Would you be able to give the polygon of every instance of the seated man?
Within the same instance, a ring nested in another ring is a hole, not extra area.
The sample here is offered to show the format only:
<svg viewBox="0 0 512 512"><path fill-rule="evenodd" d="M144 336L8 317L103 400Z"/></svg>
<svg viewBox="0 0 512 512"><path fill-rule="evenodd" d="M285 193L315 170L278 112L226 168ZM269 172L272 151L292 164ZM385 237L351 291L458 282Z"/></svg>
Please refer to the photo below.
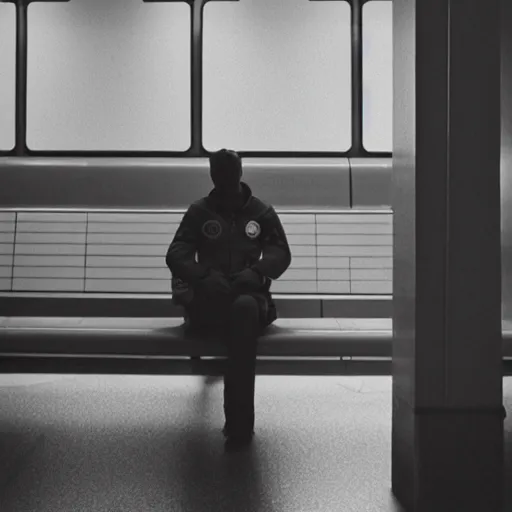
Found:
<svg viewBox="0 0 512 512"><path fill-rule="evenodd" d="M205 333L214 333L226 342L228 355L224 378L224 400L226 447L236 448L249 444L252 438L254 425L254 394L257 339L264 329L278 317L270 292L271 281L279 278L291 264L291 254L283 227L274 209L253 195L248 185L242 181L242 164L239 156L235 151L222 150L210 156L210 175L215 187L208 196L194 202L187 211L167 252L166 263L173 276L173 300L185 307L186 328Z"/></svg>

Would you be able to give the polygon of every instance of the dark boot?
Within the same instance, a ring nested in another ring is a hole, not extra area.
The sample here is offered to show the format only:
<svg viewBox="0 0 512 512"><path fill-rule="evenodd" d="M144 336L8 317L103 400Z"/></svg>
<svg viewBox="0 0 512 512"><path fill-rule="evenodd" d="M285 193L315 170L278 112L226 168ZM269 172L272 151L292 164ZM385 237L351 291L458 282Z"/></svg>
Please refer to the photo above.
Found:
<svg viewBox="0 0 512 512"><path fill-rule="evenodd" d="M232 435L230 432L227 422L226 422L222 430L223 435L227 438L228 437L232 437ZM250 435L254 436L254 430L252 430L252 434Z"/></svg>
<svg viewBox="0 0 512 512"><path fill-rule="evenodd" d="M243 450L249 447L252 441L254 436L254 432L244 435L228 435L228 436L225 442L225 448L226 452L234 452Z"/></svg>

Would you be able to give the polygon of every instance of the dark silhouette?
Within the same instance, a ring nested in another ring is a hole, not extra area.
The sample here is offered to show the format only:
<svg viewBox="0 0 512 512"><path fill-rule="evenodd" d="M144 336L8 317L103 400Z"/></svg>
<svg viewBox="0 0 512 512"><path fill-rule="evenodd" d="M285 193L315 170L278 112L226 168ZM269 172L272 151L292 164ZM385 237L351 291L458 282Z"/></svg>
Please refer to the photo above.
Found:
<svg viewBox="0 0 512 512"><path fill-rule="evenodd" d="M224 400L226 449L235 449L248 445L254 433L254 389L257 340L262 331L278 317L270 292L271 280L278 279L291 264L291 255L284 229L273 207L256 198L247 184L242 181L242 161L236 152L224 149L210 155L210 174L215 187L208 196L195 201L186 212L167 253L166 263L172 274L173 300L185 308L185 332L212 334L227 344L227 358L224 379Z"/></svg>

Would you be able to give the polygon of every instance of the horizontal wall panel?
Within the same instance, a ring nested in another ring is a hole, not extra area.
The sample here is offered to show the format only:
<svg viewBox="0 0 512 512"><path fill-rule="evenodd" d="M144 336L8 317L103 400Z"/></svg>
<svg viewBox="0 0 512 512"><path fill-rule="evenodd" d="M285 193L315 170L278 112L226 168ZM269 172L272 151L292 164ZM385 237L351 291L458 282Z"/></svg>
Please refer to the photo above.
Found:
<svg viewBox="0 0 512 512"><path fill-rule="evenodd" d="M292 259L291 263L289 268L316 268L316 258L314 257L297 257L293 256ZM293 253L293 247L292 249L292 255Z"/></svg>
<svg viewBox="0 0 512 512"><path fill-rule="evenodd" d="M4 255L5 254L0 254L0 265L5 266L12 266L13 261L13 257L12 254L8 254Z"/></svg>
<svg viewBox="0 0 512 512"><path fill-rule="evenodd" d="M110 233L100 234L88 233L87 240L88 244L144 244L157 244L170 243L171 239L168 234L138 234L124 233L120 234Z"/></svg>
<svg viewBox="0 0 512 512"><path fill-rule="evenodd" d="M0 266L0 279L7 278L9 278L9 280L12 276L12 266Z"/></svg>
<svg viewBox="0 0 512 512"><path fill-rule="evenodd" d="M315 239L315 235L298 235L290 234L292 235L287 235L287 237L289 245L315 245L316 241Z"/></svg>
<svg viewBox="0 0 512 512"><path fill-rule="evenodd" d="M56 292L60 291L79 292L83 292L84 288L84 279L46 279L14 278L13 283L13 291L41 291Z"/></svg>
<svg viewBox="0 0 512 512"><path fill-rule="evenodd" d="M14 232L0 232L0 243L5 244L10 244L14 243Z"/></svg>
<svg viewBox="0 0 512 512"><path fill-rule="evenodd" d="M350 281L346 280L347 281L331 281L318 281L318 293L346 294L350 294Z"/></svg>
<svg viewBox="0 0 512 512"><path fill-rule="evenodd" d="M351 164L352 190L352 206L356 209L363 209L367 208L378 209L382 208L389 209L391 205L393 187L392 184L392 158L387 159L375 158L370 159L364 158L362 159L354 158L350 160Z"/></svg>
<svg viewBox="0 0 512 512"><path fill-rule="evenodd" d="M279 279L290 281L295 280L299 281L302 280L316 280L317 276L316 275L317 270L313 268L311 269L293 269L289 268Z"/></svg>
<svg viewBox="0 0 512 512"><path fill-rule="evenodd" d="M0 255L12 255L13 253L14 248L14 244L12 243L0 243Z"/></svg>
<svg viewBox="0 0 512 512"><path fill-rule="evenodd" d="M21 244L17 243L15 250L17 255L58 255L63 256L67 255L71 256L76 255L85 255L86 249L85 244Z"/></svg>
<svg viewBox="0 0 512 512"><path fill-rule="evenodd" d="M136 223L132 223L118 222L114 223L110 222L88 222L88 233L140 233L144 234L159 233L166 234L175 233L179 225L178 223L163 223L159 222L151 223L144 223L140 222Z"/></svg>
<svg viewBox="0 0 512 512"><path fill-rule="evenodd" d="M354 257L350 259L350 268L386 268L393 269L393 257L388 257Z"/></svg>
<svg viewBox="0 0 512 512"><path fill-rule="evenodd" d="M170 280L171 276L169 269L165 268L102 268L95 267L91 268L87 268L86 275L86 279L157 279Z"/></svg>
<svg viewBox="0 0 512 512"><path fill-rule="evenodd" d="M327 223L323 224L317 224L317 234L362 234L360 235L369 234L392 234L392 224L390 223L373 224L367 223L356 223L352 224L344 223L337 224L333 223Z"/></svg>
<svg viewBox="0 0 512 512"><path fill-rule="evenodd" d="M276 293L317 293L317 281L281 281L279 280L272 283L271 292Z"/></svg>
<svg viewBox="0 0 512 512"><path fill-rule="evenodd" d="M272 205L276 211L285 214L287 209L300 210L311 210L317 208L350 208L350 171L348 159L344 158L244 158L243 167L244 178L250 186L255 196ZM303 217L302 223L309 222Z"/></svg>
<svg viewBox="0 0 512 512"><path fill-rule="evenodd" d="M294 245L290 247L291 254L292 252L292 257L299 256L316 256L316 247L313 245L308 245L302 246L298 245Z"/></svg>
<svg viewBox="0 0 512 512"><path fill-rule="evenodd" d="M86 233L86 222L19 222L17 224L17 232L20 233Z"/></svg>
<svg viewBox="0 0 512 512"><path fill-rule="evenodd" d="M153 157L121 158L74 157L64 158L36 157L17 157L0 161L0 205L16 208L20 206L52 210L52 213L20 212L23 220L38 220L55 222L84 221L87 215L90 222L148 222L180 223L184 213L191 203L208 194L212 187L209 177L208 158L157 158ZM295 213L299 210L310 211L317 209L327 212L344 208L350 211L348 159L305 159L290 159L285 165L282 158L257 159L247 168L248 159L244 159L244 176L249 172L248 180L256 196L274 205L283 224L292 223L315 223L316 213ZM276 183L276 173L283 176L283 169L287 176L283 182ZM91 210L89 214L77 212L85 205ZM287 197L283 196L283 185L288 187ZM65 208L71 211L57 212L55 208ZM297 183L297 172L303 178ZM347 218L353 215L343 213Z"/></svg>
<svg viewBox="0 0 512 512"><path fill-rule="evenodd" d="M327 269L334 268L332 269L339 268L350 268L350 258L346 257L317 257L317 265L318 269L327 268Z"/></svg>
<svg viewBox="0 0 512 512"><path fill-rule="evenodd" d="M347 224L355 223L392 224L392 214L346 214L340 213L342 214L316 214L317 224L336 223L349 223Z"/></svg>
<svg viewBox="0 0 512 512"><path fill-rule="evenodd" d="M10 221L0 221L0 233L11 233L15 231L15 223L14 221L8 222Z"/></svg>
<svg viewBox="0 0 512 512"><path fill-rule="evenodd" d="M340 246L317 246L317 256L388 256L392 256L392 246Z"/></svg>
<svg viewBox="0 0 512 512"><path fill-rule="evenodd" d="M53 267L64 267L68 266L75 267L84 267L85 263L85 255L75 256L58 256L22 255L16 254L15 259L15 266L17 267L21 266L38 267L46 266Z"/></svg>
<svg viewBox="0 0 512 512"><path fill-rule="evenodd" d="M41 243L50 244L48 243L57 244L85 244L86 233L17 233L16 240L16 244L36 244Z"/></svg>
<svg viewBox="0 0 512 512"><path fill-rule="evenodd" d="M283 225L284 230L287 235L298 234L315 234L316 230L315 224L302 224L296 223L298 224L291 224Z"/></svg>
<svg viewBox="0 0 512 512"><path fill-rule="evenodd" d="M40 208L82 208L85 204L92 210L97 207L108 211L93 211L89 214L93 222L101 221L114 222L118 220L128 222L180 222L183 214L193 201L208 194L211 188L211 183L208 177L208 160L197 158L127 158L112 157L106 158L86 157L53 158L43 157L18 157L0 161L0 204L16 207L20 204ZM116 213L115 209L130 210ZM151 210L156 213L147 213L142 210ZM173 212L156 211L163 210L177 210ZM37 219L37 214L30 214Z"/></svg>
<svg viewBox="0 0 512 512"><path fill-rule="evenodd" d="M392 280L392 269L371 269L367 268L365 269L351 269L350 273L352 280L369 280L367 281L376 280Z"/></svg>
<svg viewBox="0 0 512 512"><path fill-rule="evenodd" d="M12 282L11 278L0 278L0 290L3 291L11 291L11 288Z"/></svg>
<svg viewBox="0 0 512 512"><path fill-rule="evenodd" d="M174 233L178 230L179 223L164 223L160 222L150 223L136 222L138 223L124 222L88 222L88 233L140 233L145 234L156 233L160 233L174 236ZM283 225L287 235L296 234L315 234L315 223L289 223ZM44 231L42 227L39 231ZM31 231L26 228L25 231Z"/></svg>
<svg viewBox="0 0 512 512"><path fill-rule="evenodd" d="M321 307L322 305L320 300L311 298L301 298L291 301L284 299L274 298L278 312L278 316L281 318L299 318L308 319L321 317Z"/></svg>
<svg viewBox="0 0 512 512"><path fill-rule="evenodd" d="M351 281L351 292L354 294L392 294L392 281Z"/></svg>
<svg viewBox="0 0 512 512"><path fill-rule="evenodd" d="M165 254L160 257L150 257L142 256L144 257L118 256L87 256L87 267L110 267L119 268L123 267L146 268L165 268Z"/></svg>
<svg viewBox="0 0 512 512"><path fill-rule="evenodd" d="M316 219L315 214L291 214L281 213L277 212L282 224L285 225L297 223L300 224L314 224Z"/></svg>
<svg viewBox="0 0 512 512"><path fill-rule="evenodd" d="M350 281L350 269L323 269L318 269L318 280L327 280L346 281Z"/></svg>
<svg viewBox="0 0 512 512"><path fill-rule="evenodd" d="M170 280L155 280L121 279L117 280L113 279L87 279L85 285L85 290L88 292L96 292L141 293L171 293L171 288Z"/></svg>
<svg viewBox="0 0 512 512"><path fill-rule="evenodd" d="M14 278L42 278L83 279L85 275L85 271L84 267L58 266L34 267L16 266L14 269Z"/></svg>
<svg viewBox="0 0 512 512"><path fill-rule="evenodd" d="M181 221L185 212L181 213L88 213L88 222L91 223L101 222L110 223L129 223L133 224L142 223L157 223L170 224L175 223L179 224Z"/></svg>
<svg viewBox="0 0 512 512"><path fill-rule="evenodd" d="M128 256L152 256L165 258L170 242L166 244L156 245L123 245L119 244L109 245L97 245L95 244L87 245L87 253L88 257L93 256L107 255Z"/></svg>
<svg viewBox="0 0 512 512"><path fill-rule="evenodd" d="M17 218L18 222L32 221L39 222L86 222L87 214L85 213L77 213L67 212L63 213L35 212L19 212Z"/></svg>
<svg viewBox="0 0 512 512"><path fill-rule="evenodd" d="M162 256L164 259L172 239L170 236L168 242L161 244L152 244L148 245L134 244L127 245L123 244L99 244L87 243L87 255L111 255L144 256ZM290 249L293 256L315 256L316 250L314 245L291 245Z"/></svg>
<svg viewBox="0 0 512 512"><path fill-rule="evenodd" d="M14 212L0 212L0 221L2 222L6 222L10 223L14 222L16 217L16 213Z"/></svg>
<svg viewBox="0 0 512 512"><path fill-rule="evenodd" d="M380 246L388 245L392 246L392 235L318 235L317 236L317 245L346 245L350 246L357 245L382 245Z"/></svg>

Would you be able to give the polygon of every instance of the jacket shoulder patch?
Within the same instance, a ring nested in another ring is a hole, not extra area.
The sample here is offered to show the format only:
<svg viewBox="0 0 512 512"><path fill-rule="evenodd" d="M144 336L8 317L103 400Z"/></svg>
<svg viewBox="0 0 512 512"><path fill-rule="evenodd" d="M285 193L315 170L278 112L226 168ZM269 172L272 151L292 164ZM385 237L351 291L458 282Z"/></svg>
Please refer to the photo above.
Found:
<svg viewBox="0 0 512 512"><path fill-rule="evenodd" d="M246 225L245 230L246 234L249 238L253 239L257 238L260 234L261 232L261 228L259 223L253 220L250 220Z"/></svg>
<svg viewBox="0 0 512 512"><path fill-rule="evenodd" d="M216 220L207 220L202 226L202 232L207 238L212 239L216 239L220 236L222 232L222 228L220 223Z"/></svg>

